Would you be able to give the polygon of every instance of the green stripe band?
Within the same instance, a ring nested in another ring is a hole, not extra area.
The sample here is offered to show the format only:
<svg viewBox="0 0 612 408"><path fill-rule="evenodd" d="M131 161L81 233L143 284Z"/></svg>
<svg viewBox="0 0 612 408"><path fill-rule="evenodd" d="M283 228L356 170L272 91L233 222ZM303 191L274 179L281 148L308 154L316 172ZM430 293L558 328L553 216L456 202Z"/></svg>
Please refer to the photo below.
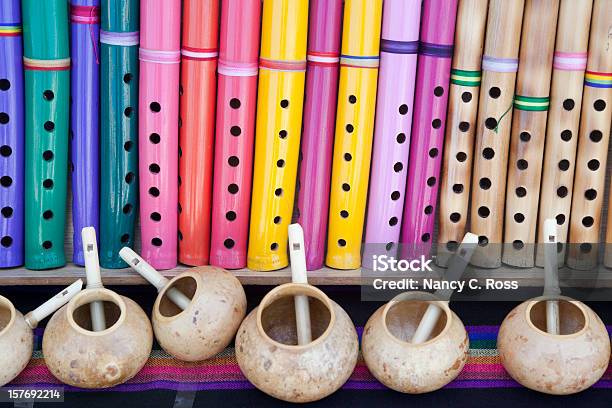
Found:
<svg viewBox="0 0 612 408"><path fill-rule="evenodd" d="M463 86L476 87L480 86L481 82L481 71L467 71L463 70L453 69L451 72L451 83L457 85Z"/></svg>
<svg viewBox="0 0 612 408"><path fill-rule="evenodd" d="M550 97L530 97L515 95L514 100L514 106L516 109L528 111L547 111L549 107L550 101Z"/></svg>
<svg viewBox="0 0 612 408"><path fill-rule="evenodd" d="M452 75L456 75L469 77L480 78L481 76L481 71L469 71L456 69L452 69L451 72Z"/></svg>

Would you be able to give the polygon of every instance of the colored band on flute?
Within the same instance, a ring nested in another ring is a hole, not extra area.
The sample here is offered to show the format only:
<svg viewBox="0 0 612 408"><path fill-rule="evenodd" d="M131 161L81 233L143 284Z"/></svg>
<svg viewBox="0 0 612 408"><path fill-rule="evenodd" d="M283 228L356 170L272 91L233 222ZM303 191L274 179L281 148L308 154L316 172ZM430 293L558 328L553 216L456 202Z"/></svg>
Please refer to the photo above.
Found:
<svg viewBox="0 0 612 408"><path fill-rule="evenodd" d="M472 87L479 87L481 83L482 76L481 71L469 71L465 70L451 69L451 83L456 85Z"/></svg>
<svg viewBox="0 0 612 408"><path fill-rule="evenodd" d="M18 23L0 23L0 37L2 37L7 36L5 37L14 36L20 36L22 32L22 28L20 24Z"/></svg>
<svg viewBox="0 0 612 408"><path fill-rule="evenodd" d="M243 77L258 76L258 66L256 63L252 64L237 65L233 64L229 64L219 61L217 71L221 75L232 77Z"/></svg>
<svg viewBox="0 0 612 408"><path fill-rule="evenodd" d="M181 51L163 51L140 48L139 51L139 57L140 61L156 63L163 64L176 64L180 63Z"/></svg>
<svg viewBox="0 0 612 408"><path fill-rule="evenodd" d="M587 66L587 53L575 53L555 52L554 57L553 63L553 67L558 70L569 71L584 71Z"/></svg>
<svg viewBox="0 0 612 408"><path fill-rule="evenodd" d="M340 65L343 67L366 68L379 68L379 56L357 56L341 55L340 61Z"/></svg>
<svg viewBox="0 0 612 408"><path fill-rule="evenodd" d="M100 8L97 6L84 6L72 5L70 10L71 12L71 22L79 24L96 24L100 23Z"/></svg>
<svg viewBox="0 0 612 408"><path fill-rule="evenodd" d="M497 58L488 56L484 56L482 62L482 69L485 71L497 72L502 73L517 73L519 65L519 60L514 58Z"/></svg>
<svg viewBox="0 0 612 408"><path fill-rule="evenodd" d="M31 59L23 56L24 69L28 70L45 71L61 71L70 69L71 62L70 58L50 60Z"/></svg>
<svg viewBox="0 0 612 408"><path fill-rule="evenodd" d="M419 50L419 41L399 41L383 39L381 41L381 52L396 54L417 54Z"/></svg>
<svg viewBox="0 0 612 408"><path fill-rule="evenodd" d="M340 60L340 55L336 53L311 52L310 52L307 55L307 61L312 65L325 66L329 67L330 66L335 66L339 64Z"/></svg>
<svg viewBox="0 0 612 408"><path fill-rule="evenodd" d="M527 111L547 111L549 107L550 101L550 97L529 97L525 96L515 95L514 100L514 107L517 109Z"/></svg>
<svg viewBox="0 0 612 408"><path fill-rule="evenodd" d="M587 71L585 75L585 85L590 87L599 88L612 88L612 73L604 73L589 71Z"/></svg>
<svg viewBox="0 0 612 408"><path fill-rule="evenodd" d="M212 61L217 59L218 55L218 49L203 49L188 47L184 47L181 52L183 59L201 61Z"/></svg>
<svg viewBox="0 0 612 408"><path fill-rule="evenodd" d="M291 72L305 72L307 64L306 61L289 61L271 60L263 58L260 58L259 68L276 71Z"/></svg>
<svg viewBox="0 0 612 408"><path fill-rule="evenodd" d="M139 31L131 32L112 32L100 30L100 42L104 44L110 45L123 46L132 46L139 45L140 34Z"/></svg>
<svg viewBox="0 0 612 408"><path fill-rule="evenodd" d="M453 45L436 44L424 42L420 42L419 47L419 54L422 55L441 58L452 58L453 52Z"/></svg>

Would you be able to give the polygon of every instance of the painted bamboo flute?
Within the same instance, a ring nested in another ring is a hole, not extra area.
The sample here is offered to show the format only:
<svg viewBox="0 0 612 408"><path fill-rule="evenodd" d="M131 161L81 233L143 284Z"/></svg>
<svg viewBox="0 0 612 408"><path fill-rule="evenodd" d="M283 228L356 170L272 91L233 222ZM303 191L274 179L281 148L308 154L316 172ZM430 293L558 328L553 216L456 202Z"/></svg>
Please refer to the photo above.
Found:
<svg viewBox="0 0 612 408"><path fill-rule="evenodd" d="M468 215L469 195L471 187L472 157L475 135L481 79L481 67L484 38L489 0L464 0L459 3L458 9L454 56L452 62L444 153L440 198L439 225L437 264L445 266L453 252L457 249L465 233ZM487 149L475 152L486 159L492 153ZM429 157L436 157L440 152L436 149L429 152Z"/></svg>
<svg viewBox="0 0 612 408"><path fill-rule="evenodd" d="M548 120L543 163L547 163L543 170L538 217L538 244L536 248L536 266L544 266L544 253L546 249L544 245L548 240L544 226L547 219L555 219L557 223L556 236L558 250L557 254L559 265L563 265L565 256L565 244L567 240L574 176L576 151L578 143L578 136L585 70L587 66L587 55L593 0L561 0L558 22L552 76L550 110ZM522 215L516 214L518 220L522 219Z"/></svg>
<svg viewBox="0 0 612 408"><path fill-rule="evenodd" d="M25 226L25 264L28 269L43 269L59 267L65 265L64 238L66 211L68 155L70 72L68 2L64 0L51 0L43 2L36 0L22 0L25 84L26 113L25 118L25 160L27 164L25 174Z"/></svg>
<svg viewBox="0 0 612 408"><path fill-rule="evenodd" d="M569 240L570 245L567 261L568 266L575 269L590 269L596 266L598 261L602 207L604 196L608 149L611 128L612 114L612 2L603 0L595 0L593 11L588 58L583 99L574 184L574 192L572 201ZM612 227L612 223L608 223L608 232Z"/></svg>
<svg viewBox="0 0 612 408"><path fill-rule="evenodd" d="M24 264L24 232L24 94L21 5L19 0L3 1L0 5L0 49L3 56L0 66L0 268L15 267Z"/></svg>
<svg viewBox="0 0 612 408"><path fill-rule="evenodd" d="M457 8L457 0L424 0L420 35L420 46L418 63L411 144L408 166L408 174L401 239L402 243L405 247L401 255L410 257L428 252L431 245L434 225L436 204L440 180L441 154L429 155L434 149L441 153L443 147L453 46Z"/></svg>
<svg viewBox="0 0 612 408"><path fill-rule="evenodd" d="M72 64L71 87L71 150L73 242L73 263L84 266L84 258L81 231L84 227L93 226L98 231L99 219L99 76L100 52L99 42L100 20L100 0L72 0L70 9L71 19L71 60Z"/></svg>
<svg viewBox="0 0 612 408"><path fill-rule="evenodd" d="M482 79L474 148L476 152L483 152L488 148L488 159L479 154L473 157L470 230L479 236L479 246L472 255L471 264L481 267L492 268L501 266L503 222L505 200L507 167L510 134L513 112L512 108L518 62L521 29L523 20L524 0L511 1L501 0L491 0L489 6L484 53L482 64ZM491 214L485 218L478 216L479 207L486 207ZM458 161L467 160L467 152L458 152L455 157Z"/></svg>
<svg viewBox="0 0 612 408"><path fill-rule="evenodd" d="M218 32L219 0L188 0L183 3L183 28L181 74L179 161L179 204L181 209L178 220L179 236L179 247L178 260L182 263L196 266L205 265L209 263L210 241L213 157L215 123L216 93L216 75L218 52Z"/></svg>
<svg viewBox="0 0 612 408"><path fill-rule="evenodd" d="M372 181L369 192L363 265L367 267L372 256L387 253L392 256L395 252L399 241L407 174L406 170L409 151L415 87L421 6L421 0L387 0L383 6L383 11L379 76L371 175Z"/></svg>
<svg viewBox="0 0 612 408"><path fill-rule="evenodd" d="M353 269L361 266L361 245L364 223L374 128L382 13L383 0L345 0L338 99L332 168L329 219L329 233L327 247L326 265L337 269Z"/></svg>
<svg viewBox="0 0 612 408"><path fill-rule="evenodd" d="M503 262L509 265L519 267L532 267L534 263L534 250L536 239L537 214L548 111L550 103L550 84L557 22L559 7L559 0L526 0L516 89L514 99L514 111L512 124L507 183L504 238ZM479 213L483 206L476 209ZM482 218L484 214L477 214ZM562 191L556 194L563 195Z"/></svg>
<svg viewBox="0 0 612 408"><path fill-rule="evenodd" d="M263 10L256 134L250 232L247 264L250 269L264 271L279 269L288 265L287 245L288 235L287 228L291 222L294 200L301 132L304 89L305 84L308 0L266 0L263 5ZM228 193L234 194L240 191L238 184L229 184Z"/></svg>
<svg viewBox="0 0 612 408"><path fill-rule="evenodd" d="M177 262L178 186L178 127L179 105L180 41L181 1L175 0L160 2L153 0L141 0L141 35L139 55L140 62L139 103L139 163L140 217L143 258L157 269L169 269L175 267Z"/></svg>
<svg viewBox="0 0 612 408"><path fill-rule="evenodd" d="M127 266L118 253L123 246L134 247L134 241L136 216L138 205L138 95L139 63L138 59L139 31L139 0L102 0L101 7L100 55L101 97L100 112L101 116L100 129L100 224L100 245L99 258L101 266L105 268L122 268Z"/></svg>
<svg viewBox="0 0 612 408"><path fill-rule="evenodd" d="M261 0L222 0L220 32L216 118L216 129L213 192L210 264L228 269L245 268L247 263L247 247L251 193L255 117L256 113L259 46L260 42ZM238 185L238 191L229 192L229 185Z"/></svg>
<svg viewBox="0 0 612 408"><path fill-rule="evenodd" d="M297 222L303 225L305 242L306 266L308 270L317 270L323 266L326 240L333 144L338 86L340 51L340 41L342 22L342 0L310 0L310 22L307 61L306 87L304 111L304 127L301 146L302 158L299 171L298 214Z"/></svg>

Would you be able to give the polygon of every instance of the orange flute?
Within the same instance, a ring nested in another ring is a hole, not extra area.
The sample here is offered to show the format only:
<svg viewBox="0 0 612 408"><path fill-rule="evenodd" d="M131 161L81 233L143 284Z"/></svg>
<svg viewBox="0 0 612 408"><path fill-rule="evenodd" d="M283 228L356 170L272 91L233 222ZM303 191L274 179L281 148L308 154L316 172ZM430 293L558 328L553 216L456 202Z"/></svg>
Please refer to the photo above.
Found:
<svg viewBox="0 0 612 408"><path fill-rule="evenodd" d="M213 160L216 94L216 74L217 60L219 0L186 0L183 7L183 21L180 114L179 169L179 262L195 266L208 264L209 258Z"/></svg>

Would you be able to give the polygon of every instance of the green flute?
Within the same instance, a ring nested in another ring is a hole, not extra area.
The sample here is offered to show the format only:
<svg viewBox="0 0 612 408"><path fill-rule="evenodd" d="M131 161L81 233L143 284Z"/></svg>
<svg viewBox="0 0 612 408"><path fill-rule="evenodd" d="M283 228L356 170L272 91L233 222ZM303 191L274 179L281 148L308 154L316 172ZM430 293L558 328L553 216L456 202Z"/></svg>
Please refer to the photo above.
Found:
<svg viewBox="0 0 612 408"><path fill-rule="evenodd" d="M68 2L64 0L22 0L26 111L25 124L25 266L30 269L43 269L59 267L65 265L64 240L68 162L70 69Z"/></svg>
<svg viewBox="0 0 612 408"><path fill-rule="evenodd" d="M118 251L125 246L133 247L136 216L138 205L138 89L139 67L138 55L139 33L139 0L102 0L101 6L102 28L100 33L101 47L101 148L100 250L99 255L101 265L106 268L121 268L128 266L119 256Z"/></svg>

